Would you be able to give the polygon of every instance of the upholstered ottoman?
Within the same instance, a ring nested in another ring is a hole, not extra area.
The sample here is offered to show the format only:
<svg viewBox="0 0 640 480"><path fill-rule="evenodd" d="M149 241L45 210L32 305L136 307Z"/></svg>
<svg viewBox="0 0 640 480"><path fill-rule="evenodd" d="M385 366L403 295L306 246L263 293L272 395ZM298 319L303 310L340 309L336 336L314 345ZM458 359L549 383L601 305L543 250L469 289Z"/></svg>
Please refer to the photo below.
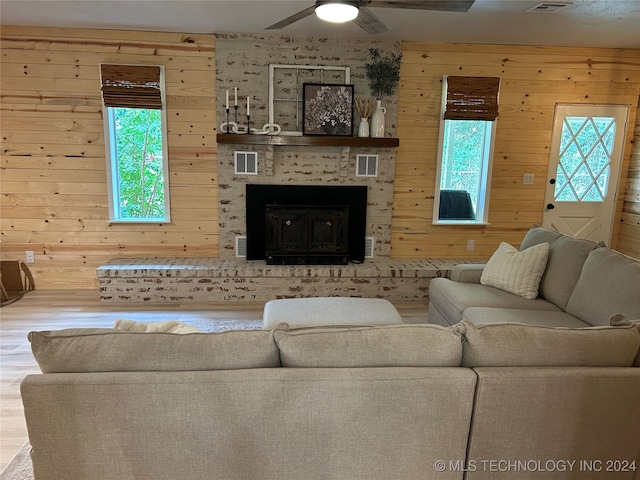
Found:
<svg viewBox="0 0 640 480"><path fill-rule="evenodd" d="M399 324L403 323L401 316L395 308L388 300L373 298L316 297L311 298L298 298L273 300L266 303L263 315L263 329L272 328L280 323L286 323L293 327L332 325L380 325Z"/></svg>

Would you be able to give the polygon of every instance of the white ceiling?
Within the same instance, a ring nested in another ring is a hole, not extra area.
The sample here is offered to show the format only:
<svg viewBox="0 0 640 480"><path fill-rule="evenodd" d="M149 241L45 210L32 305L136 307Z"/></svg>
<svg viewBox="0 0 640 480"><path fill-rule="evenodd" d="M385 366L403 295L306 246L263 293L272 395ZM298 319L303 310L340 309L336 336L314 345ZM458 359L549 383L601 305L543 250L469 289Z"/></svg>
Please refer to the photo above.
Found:
<svg viewBox="0 0 640 480"><path fill-rule="evenodd" d="M428 42L574 46L618 48L640 48L640 0L572 0L571 5L556 13L525 12L544 0L477 0L467 13L379 8L371 9L391 30L376 37L390 39ZM263 32L264 28L313 4L313 0L65 0L0 0L0 23L12 25L51 26L180 32L185 33L248 32ZM367 38L367 34L354 24L336 25L326 23L312 15L281 30L266 31L272 33L334 37Z"/></svg>

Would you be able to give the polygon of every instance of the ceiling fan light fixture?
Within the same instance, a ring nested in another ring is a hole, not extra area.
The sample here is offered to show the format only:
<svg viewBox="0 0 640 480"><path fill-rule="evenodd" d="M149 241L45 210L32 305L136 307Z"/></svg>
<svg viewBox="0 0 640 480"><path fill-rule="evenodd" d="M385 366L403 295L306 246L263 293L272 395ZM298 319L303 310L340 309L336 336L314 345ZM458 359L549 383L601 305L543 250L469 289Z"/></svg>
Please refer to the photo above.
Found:
<svg viewBox="0 0 640 480"><path fill-rule="evenodd" d="M321 3L315 7L315 12L318 18L322 20L334 23L344 23L355 19L358 15L359 10L358 7L350 3L340 2L328 2L324 3Z"/></svg>

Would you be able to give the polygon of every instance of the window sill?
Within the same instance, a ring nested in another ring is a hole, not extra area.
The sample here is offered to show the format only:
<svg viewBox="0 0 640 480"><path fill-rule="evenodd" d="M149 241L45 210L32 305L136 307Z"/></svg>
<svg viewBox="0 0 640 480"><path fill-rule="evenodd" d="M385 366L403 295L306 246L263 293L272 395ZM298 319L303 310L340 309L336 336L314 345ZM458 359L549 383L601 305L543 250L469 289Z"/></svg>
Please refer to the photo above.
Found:
<svg viewBox="0 0 640 480"><path fill-rule="evenodd" d="M488 226L491 224L487 222L466 221L462 220L449 220L451 221L443 220L433 221L431 224L439 226L448 225L448 226L452 225L457 226L463 225L464 226Z"/></svg>
<svg viewBox="0 0 640 480"><path fill-rule="evenodd" d="M161 225L170 224L171 222L170 220L154 219L145 220L143 219L133 219L131 220L108 220L108 224L156 224Z"/></svg>

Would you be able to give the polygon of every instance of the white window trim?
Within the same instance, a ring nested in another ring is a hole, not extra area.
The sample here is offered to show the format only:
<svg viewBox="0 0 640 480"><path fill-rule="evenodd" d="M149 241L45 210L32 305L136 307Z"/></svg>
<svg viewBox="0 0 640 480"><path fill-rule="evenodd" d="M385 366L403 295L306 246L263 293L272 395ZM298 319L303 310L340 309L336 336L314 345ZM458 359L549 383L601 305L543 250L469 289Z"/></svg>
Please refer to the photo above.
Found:
<svg viewBox="0 0 640 480"><path fill-rule="evenodd" d="M488 221L492 169L495 140L498 118L492 122L489 142L485 141L484 145L487 162L483 162L483 170L481 174L483 180L484 190L483 188L484 195L480 195L477 211L481 211L482 213L480 220L477 215L475 220L439 220L439 213L440 199L442 164L442 157L444 149L444 129L445 123L444 114L446 107L447 90L448 86L445 78L443 86L439 132L438 151L436 169L436 180L434 196L434 204L432 222L433 225L458 225L481 226L491 225Z"/></svg>
<svg viewBox="0 0 640 480"><path fill-rule="evenodd" d="M113 224L120 223L125 224L140 223L149 224L149 223L160 224L171 223L170 201L168 147L168 136L166 107L165 84L165 75L164 66L159 65L160 71L160 83L162 100L161 119L161 124L163 143L163 164L164 204L165 217L154 219L126 219L117 217L115 199L119 197L118 191L120 186L114 181L113 172L115 167L111 152L115 150L115 140L112 127L113 115L110 108L102 105L103 122L104 128L107 182L107 186L109 213L108 223Z"/></svg>

